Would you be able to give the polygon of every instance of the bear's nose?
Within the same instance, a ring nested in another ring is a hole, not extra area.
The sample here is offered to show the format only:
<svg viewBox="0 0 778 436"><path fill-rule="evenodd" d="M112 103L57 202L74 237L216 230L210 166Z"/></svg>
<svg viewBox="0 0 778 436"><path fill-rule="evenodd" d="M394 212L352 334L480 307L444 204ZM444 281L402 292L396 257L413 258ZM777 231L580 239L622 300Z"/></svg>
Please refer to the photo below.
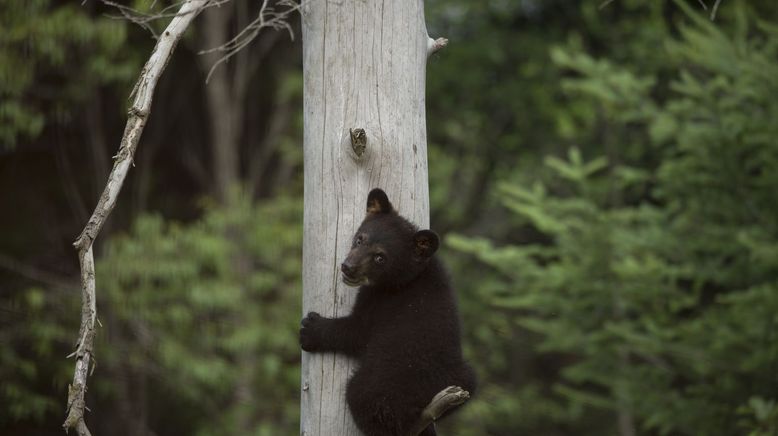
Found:
<svg viewBox="0 0 778 436"><path fill-rule="evenodd" d="M355 269L353 265L347 262L343 262L341 265L341 271L348 276L353 276L355 272Z"/></svg>

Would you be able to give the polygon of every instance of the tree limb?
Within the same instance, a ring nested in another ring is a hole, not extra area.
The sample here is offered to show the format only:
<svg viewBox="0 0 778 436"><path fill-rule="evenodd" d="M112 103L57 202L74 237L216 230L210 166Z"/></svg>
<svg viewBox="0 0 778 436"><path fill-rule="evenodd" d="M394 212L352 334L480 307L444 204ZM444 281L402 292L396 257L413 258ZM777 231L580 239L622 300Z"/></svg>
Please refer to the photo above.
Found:
<svg viewBox="0 0 778 436"><path fill-rule="evenodd" d="M710 16L710 20L713 21L715 20L717 12L721 2L721 0L716 0L712 8Z"/></svg>
<svg viewBox="0 0 778 436"><path fill-rule="evenodd" d="M173 12L184 4L189 2L189 0L178 0L169 5L164 6L158 12L144 12L131 6L127 6L112 0L100 0L102 3L115 8L119 11L120 15L109 15L109 18L119 19L123 19L135 24L152 34L153 38L157 40L159 36L152 26L153 22L163 19L181 16L181 9L177 12ZM232 0L209 0L207 4L199 8L196 14L209 7L218 7ZM156 0L149 6L149 10L155 9L156 4Z"/></svg>
<svg viewBox="0 0 778 436"><path fill-rule="evenodd" d="M215 69L219 67L222 63L226 63L242 49L253 41L259 34L262 29L269 28L277 30L286 29L289 33L290 37L294 40L294 34L291 26L288 21L288 17L303 6L304 1L297 2L294 0L279 0L271 5L270 0L263 0L260 10L256 18L246 26L233 38L220 46L200 51L198 54L217 53L221 53L222 57L213 64L206 78L207 84Z"/></svg>
<svg viewBox="0 0 778 436"><path fill-rule="evenodd" d="M81 324L75 351L68 357L75 356L76 361L73 382L69 387L67 406L67 417L63 425L66 431L74 428L80 436L91 436L84 420L85 396L95 334L96 314L94 259L92 244L114 206L128 171L133 162L133 157L151 108L153 93L159 78L164 70L179 40L191 22L212 0L193 0L184 2L178 12L158 39L157 43L149 59L142 70L131 96L135 99L128 113L128 120L114 164L103 192L91 217L73 245L78 249L81 272L82 302Z"/></svg>
<svg viewBox="0 0 778 436"><path fill-rule="evenodd" d="M436 39L428 38L427 49L427 55L428 57L435 53L447 45L449 41L447 38L441 37Z"/></svg>
<svg viewBox="0 0 778 436"><path fill-rule="evenodd" d="M464 390L458 386L449 386L435 395L429 404L423 410L419 419L412 429L411 436L417 436L442 415L449 410L454 407L462 404L468 400L470 396L468 391Z"/></svg>

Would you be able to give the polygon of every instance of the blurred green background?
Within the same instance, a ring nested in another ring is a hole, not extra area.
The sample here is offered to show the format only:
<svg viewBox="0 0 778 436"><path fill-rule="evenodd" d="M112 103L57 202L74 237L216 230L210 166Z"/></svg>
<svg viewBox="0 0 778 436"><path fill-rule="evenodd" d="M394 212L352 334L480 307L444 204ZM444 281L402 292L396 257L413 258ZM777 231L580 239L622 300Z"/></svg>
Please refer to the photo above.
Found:
<svg viewBox="0 0 778 436"><path fill-rule="evenodd" d="M713 0L657 0L495 0L490 2L427 0L426 13L430 35L448 37L451 43L429 60L427 95L432 227L445 238L441 252L453 272L463 316L466 353L481 378L480 394L439 429L443 435L778 435L778 11L773 0L722 0L714 21L709 20ZM206 17L200 17L178 48L157 90L151 117L117 207L96 244L99 327L96 345L96 369L89 386L87 423L97 435L290 435L299 432L299 345L302 212L302 79L300 42L269 31L204 85L211 64L196 53L242 28L259 4L240 0L209 22L217 32L202 32ZM103 187L124 125L130 88L155 42L146 29L109 16L117 11L96 1L29 0L0 2L0 372L0 433L6 435L61 435L67 387L73 372L71 353L79 323L78 263L71 243L83 227ZM235 158L227 168L213 165L217 147ZM137 0L134 5L146 11L150 2Z"/></svg>

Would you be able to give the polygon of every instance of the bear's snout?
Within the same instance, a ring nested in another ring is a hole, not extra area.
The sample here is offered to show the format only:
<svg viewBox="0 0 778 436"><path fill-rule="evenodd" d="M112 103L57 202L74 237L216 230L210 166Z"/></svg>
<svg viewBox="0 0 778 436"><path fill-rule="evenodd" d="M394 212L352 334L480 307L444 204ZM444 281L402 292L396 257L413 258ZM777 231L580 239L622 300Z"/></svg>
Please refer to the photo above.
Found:
<svg viewBox="0 0 778 436"><path fill-rule="evenodd" d="M341 264L341 270L345 275L349 277L353 277L355 275L356 271L356 270L355 266L347 261L346 261Z"/></svg>

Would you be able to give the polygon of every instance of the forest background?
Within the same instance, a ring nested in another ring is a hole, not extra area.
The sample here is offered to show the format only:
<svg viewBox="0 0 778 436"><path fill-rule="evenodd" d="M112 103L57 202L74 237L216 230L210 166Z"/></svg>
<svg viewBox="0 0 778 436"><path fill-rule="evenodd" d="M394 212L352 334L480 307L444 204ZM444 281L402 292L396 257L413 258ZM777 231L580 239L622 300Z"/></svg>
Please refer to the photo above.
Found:
<svg viewBox="0 0 778 436"><path fill-rule="evenodd" d="M778 10L770 0L722 0L712 21L712 1L427 0L426 15L430 35L450 38L450 45L430 58L426 96L432 226L445 239L441 250L457 286L463 318L466 354L481 378L480 393L440 429L444 435L777 435L778 423ZM302 75L300 43L283 32L268 31L204 83L215 57L197 54L222 43L255 16L259 2L235 1L218 13L200 16L182 41L160 83L149 122L118 205L96 243L99 327L85 419L96 434L283 435L299 432L299 351L297 336L301 314L302 164ZM65 358L73 349L80 317L78 262L72 243L85 224L104 185L126 120L127 96L154 43L149 30L110 16L117 10L96 1L31 0L1 2L0 13L0 434L60 435L73 362ZM152 2L134 1L142 11Z"/></svg>

